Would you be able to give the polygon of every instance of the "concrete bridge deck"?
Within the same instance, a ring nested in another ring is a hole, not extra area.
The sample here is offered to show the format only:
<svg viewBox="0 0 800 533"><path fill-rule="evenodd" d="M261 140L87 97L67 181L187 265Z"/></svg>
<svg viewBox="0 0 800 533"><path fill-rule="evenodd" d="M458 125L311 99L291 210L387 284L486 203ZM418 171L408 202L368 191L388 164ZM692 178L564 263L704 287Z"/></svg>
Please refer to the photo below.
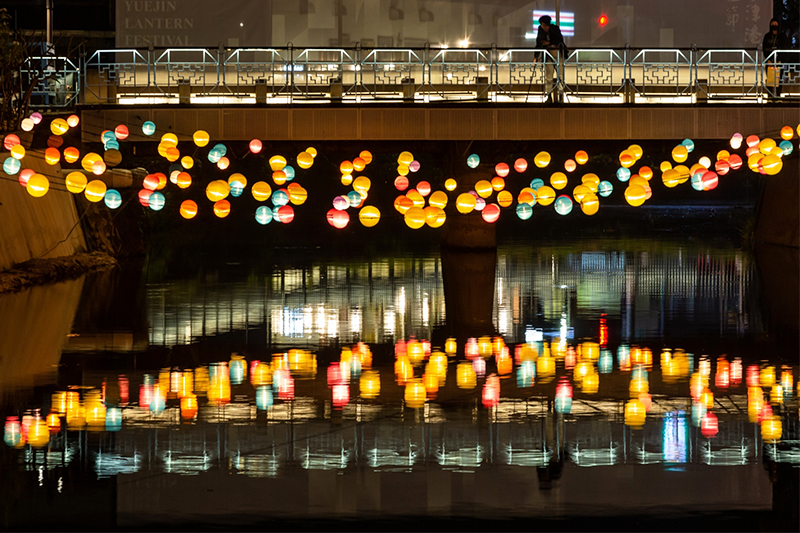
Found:
<svg viewBox="0 0 800 533"><path fill-rule="evenodd" d="M775 135L785 124L794 127L800 122L800 107L793 104L779 105L638 105L634 106L580 105L544 107L540 105L500 104L459 105L453 104L376 105L328 104L318 106L235 106L181 105L162 105L81 107L83 142L96 142L103 131L125 123L132 131L128 141L158 141L141 133L141 124L149 120L154 122L160 132L171 131L187 141L198 128L207 131L212 139L228 141L248 141L254 138L276 141L367 140L372 141L416 140L595 140L728 139L733 133Z"/></svg>

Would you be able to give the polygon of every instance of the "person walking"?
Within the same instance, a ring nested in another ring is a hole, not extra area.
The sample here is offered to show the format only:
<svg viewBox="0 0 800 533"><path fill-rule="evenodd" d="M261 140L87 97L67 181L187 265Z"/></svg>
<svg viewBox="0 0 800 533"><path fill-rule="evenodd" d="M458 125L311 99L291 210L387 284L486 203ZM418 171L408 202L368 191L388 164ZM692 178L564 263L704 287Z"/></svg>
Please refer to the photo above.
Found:
<svg viewBox="0 0 800 533"><path fill-rule="evenodd" d="M766 85L774 90L774 96L780 97L781 93L781 81L780 64L778 54L772 54L776 50L783 50L788 49L788 41L785 34L780 31L780 26L779 21L775 18L770 19L770 30L764 37L762 43L762 48L765 61L768 65L765 72L765 77Z"/></svg>

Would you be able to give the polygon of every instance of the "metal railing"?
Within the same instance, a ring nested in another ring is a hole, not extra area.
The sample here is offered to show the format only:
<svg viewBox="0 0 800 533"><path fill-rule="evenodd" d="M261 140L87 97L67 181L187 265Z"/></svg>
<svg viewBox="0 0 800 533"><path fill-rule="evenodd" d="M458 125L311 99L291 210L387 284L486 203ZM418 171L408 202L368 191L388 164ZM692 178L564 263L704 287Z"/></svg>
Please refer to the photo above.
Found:
<svg viewBox="0 0 800 533"><path fill-rule="evenodd" d="M759 49L579 49L566 53L528 48L451 49L413 48L369 49L360 48L286 48L240 49L187 48L156 50L113 49L96 51L87 58L31 57L20 72L24 88L33 85L31 105L41 108L69 107L76 104L165 103L293 103L323 101L356 102L414 101L425 102L478 101L533 103L553 100L567 102L674 102L724 100L760 102L766 99L800 99L800 50L777 50L765 57Z"/></svg>

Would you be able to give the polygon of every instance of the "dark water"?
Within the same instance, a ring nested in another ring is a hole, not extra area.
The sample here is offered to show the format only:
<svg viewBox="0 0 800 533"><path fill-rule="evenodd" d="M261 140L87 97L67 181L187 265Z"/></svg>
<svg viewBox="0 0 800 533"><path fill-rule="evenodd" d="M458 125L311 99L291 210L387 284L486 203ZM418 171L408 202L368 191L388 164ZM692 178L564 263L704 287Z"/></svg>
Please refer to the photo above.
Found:
<svg viewBox="0 0 800 533"><path fill-rule="evenodd" d="M501 244L496 252L399 251L319 259L312 250L277 250L271 259L201 266L157 258L76 280L0 298L0 388L6 443L0 451L2 523L6 529L410 529L797 530L800 439L797 396L797 252L778 249L744 251L729 240L603 239ZM60 421L60 431L43 426L48 412Z"/></svg>

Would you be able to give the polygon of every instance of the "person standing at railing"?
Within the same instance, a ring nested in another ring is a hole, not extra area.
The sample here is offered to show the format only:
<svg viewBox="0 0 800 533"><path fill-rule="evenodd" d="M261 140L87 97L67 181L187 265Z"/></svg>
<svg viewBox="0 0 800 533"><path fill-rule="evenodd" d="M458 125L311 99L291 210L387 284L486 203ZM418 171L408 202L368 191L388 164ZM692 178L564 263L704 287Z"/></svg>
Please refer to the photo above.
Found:
<svg viewBox="0 0 800 533"><path fill-rule="evenodd" d="M788 49L788 41L786 35L781 31L779 22L776 18L772 18L770 22L770 30L764 37L762 43L762 48L765 60L768 64L766 72L766 85L775 89L774 96L781 96L781 81L780 64L778 54L772 55L775 50L783 50Z"/></svg>
<svg viewBox="0 0 800 533"><path fill-rule="evenodd" d="M562 34L558 25L552 24L552 20L549 15L545 15L539 18L539 26L536 41L536 47L550 51L556 62L549 60L547 54L542 54L542 60L545 66L545 79L546 89L548 96L547 101L551 103L553 99L554 82L553 82L557 64L561 65L562 55L566 55L566 48Z"/></svg>

